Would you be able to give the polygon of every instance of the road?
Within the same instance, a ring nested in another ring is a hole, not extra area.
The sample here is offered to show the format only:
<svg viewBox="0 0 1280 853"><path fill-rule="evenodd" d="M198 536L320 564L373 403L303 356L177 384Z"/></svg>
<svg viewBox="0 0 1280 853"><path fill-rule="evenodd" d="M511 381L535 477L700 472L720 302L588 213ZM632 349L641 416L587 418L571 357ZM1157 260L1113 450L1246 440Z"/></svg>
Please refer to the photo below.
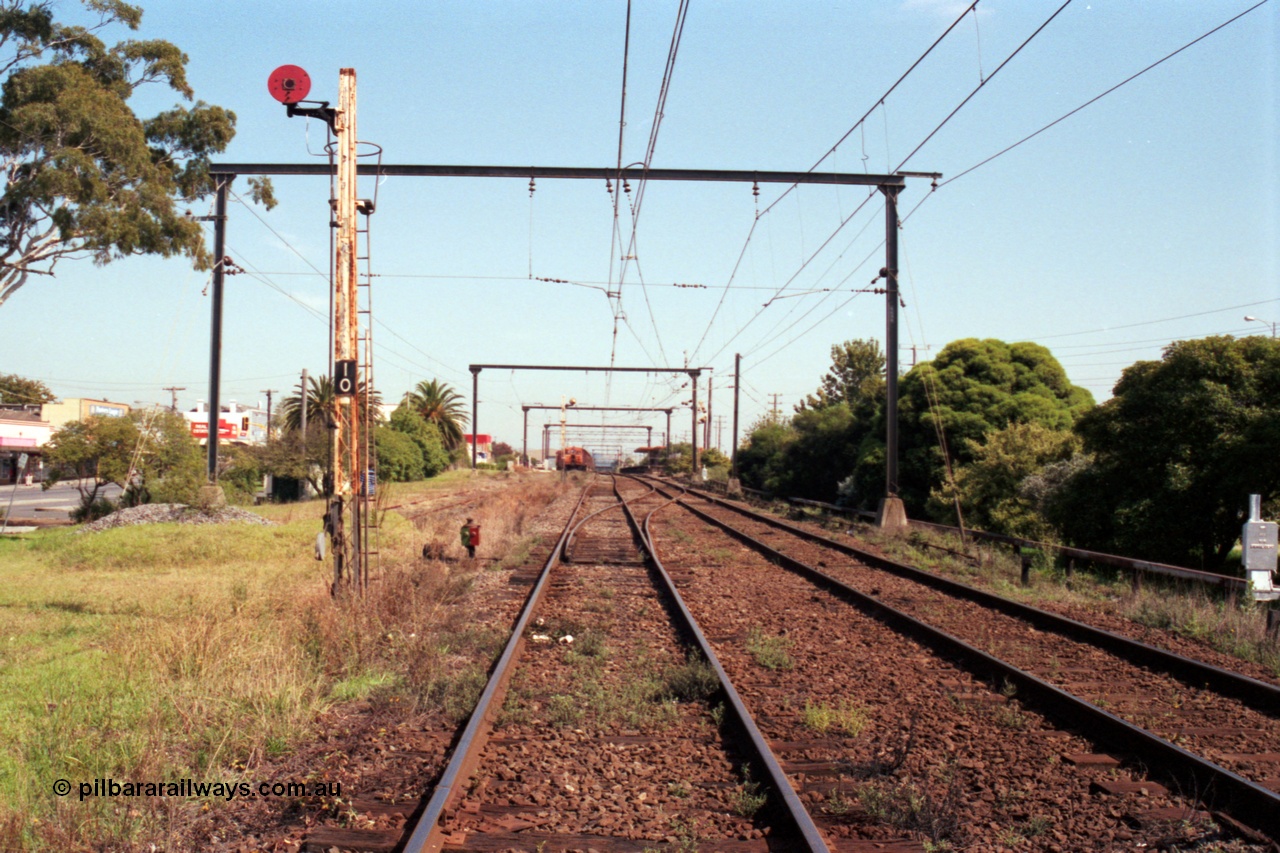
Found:
<svg viewBox="0 0 1280 853"><path fill-rule="evenodd" d="M12 509L9 517L15 519L68 520L70 511L80 504L81 496L74 482L56 484L46 491L39 485L0 486L0 512L9 507L12 498ZM98 494L114 499L118 498L122 491L118 486L108 485Z"/></svg>

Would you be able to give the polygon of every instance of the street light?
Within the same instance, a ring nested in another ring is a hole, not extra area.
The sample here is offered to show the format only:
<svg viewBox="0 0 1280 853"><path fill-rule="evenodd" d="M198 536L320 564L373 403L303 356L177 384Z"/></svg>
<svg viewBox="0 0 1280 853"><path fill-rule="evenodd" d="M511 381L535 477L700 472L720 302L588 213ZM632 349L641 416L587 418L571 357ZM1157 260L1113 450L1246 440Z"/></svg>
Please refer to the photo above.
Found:
<svg viewBox="0 0 1280 853"><path fill-rule="evenodd" d="M1246 321L1258 322L1268 326L1271 328L1271 336L1273 339L1277 337L1277 323L1272 321L1268 321L1251 315L1247 315L1242 318Z"/></svg>

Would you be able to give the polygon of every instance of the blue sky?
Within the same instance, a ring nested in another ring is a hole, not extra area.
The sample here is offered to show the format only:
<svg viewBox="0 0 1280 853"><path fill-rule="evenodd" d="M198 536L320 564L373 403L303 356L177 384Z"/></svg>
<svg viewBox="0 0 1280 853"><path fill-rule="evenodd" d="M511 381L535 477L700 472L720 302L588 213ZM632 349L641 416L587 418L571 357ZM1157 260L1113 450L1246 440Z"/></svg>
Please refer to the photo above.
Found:
<svg viewBox="0 0 1280 853"><path fill-rule="evenodd" d="M392 401L422 379L441 378L471 397L470 363L712 366L727 447L733 355L743 353L742 420L747 425L766 412L775 393L784 412L818 386L834 342L884 336L884 297L862 293L883 264L883 209L874 197L840 229L867 194L858 189L761 187L757 200L748 185L650 183L638 222L636 259L622 268L608 192L594 181L540 181L531 200L527 180L398 178L381 181L372 228L377 386ZM1245 314L1280 321L1277 152L1279 5L1269 3L1009 153L929 194L928 181L912 180L902 198L903 365L966 336L1038 341L1053 350L1073 380L1104 400L1125 366L1157 357L1170 341L1207 335L1270 333ZM995 71L1062 3L983 1L885 101L880 97L968 5L948 1L741 3L691 1L652 163L657 168L808 170L870 110L821 170L891 172L981 83L989 82L901 168L956 176L1248 8L1251 2L1072 2L995 75ZM626 4L622 2L323 2L306 5L252 2L191 3L146 2L141 37L169 39L186 51L196 96L236 111L239 133L222 162L316 162L325 140L323 125L287 116L265 89L272 68L294 63L310 71L313 97L336 100L339 67L358 71L360 138L382 146L384 162L608 167L617 163ZM175 384L184 408L207 396L209 315L206 278L181 261L140 258L106 266L63 263L54 281L35 280L0 308L0 370L42 379L61 395L166 403ZM314 178L278 178L279 207L267 214L234 201L227 233L231 256L252 273L227 280L222 399L257 403L268 389L287 394L302 369L326 372L327 228L328 181ZM668 406L689 398L679 379L652 376L485 371L480 378L480 430L519 445L522 404L558 403L563 394L590 405ZM644 159L678 3L635 2L631 19L623 164ZM172 105L172 93L154 89L137 96L142 114ZM605 290L620 290L625 321L616 324ZM628 238L633 224L624 207L619 229Z"/></svg>

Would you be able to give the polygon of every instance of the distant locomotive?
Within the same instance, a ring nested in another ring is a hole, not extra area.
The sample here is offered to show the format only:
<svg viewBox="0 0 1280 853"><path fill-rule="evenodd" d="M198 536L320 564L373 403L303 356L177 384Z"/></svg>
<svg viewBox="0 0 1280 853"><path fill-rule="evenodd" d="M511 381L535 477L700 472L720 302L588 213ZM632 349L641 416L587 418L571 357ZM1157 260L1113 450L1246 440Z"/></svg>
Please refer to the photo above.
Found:
<svg viewBox="0 0 1280 853"><path fill-rule="evenodd" d="M556 470L594 470L594 461L591 453L582 447L571 447L556 451Z"/></svg>

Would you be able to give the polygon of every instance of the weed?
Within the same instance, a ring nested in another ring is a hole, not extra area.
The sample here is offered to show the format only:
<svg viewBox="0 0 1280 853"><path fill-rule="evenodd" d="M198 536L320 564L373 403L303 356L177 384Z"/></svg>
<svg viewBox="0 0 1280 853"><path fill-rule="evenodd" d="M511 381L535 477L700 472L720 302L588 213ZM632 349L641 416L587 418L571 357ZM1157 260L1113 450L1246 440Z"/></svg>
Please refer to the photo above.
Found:
<svg viewBox="0 0 1280 853"><path fill-rule="evenodd" d="M718 728L724 724L726 710L723 703L718 703L710 709L710 715L714 724Z"/></svg>
<svg viewBox="0 0 1280 853"><path fill-rule="evenodd" d="M608 649L605 643L605 633L592 629L588 629L575 638L572 648L575 653L584 657L601 658L608 656Z"/></svg>
<svg viewBox="0 0 1280 853"><path fill-rule="evenodd" d="M566 695L554 695L548 702L546 711L548 722L558 726L567 726L576 724L583 718L583 712L574 697Z"/></svg>
<svg viewBox="0 0 1280 853"><path fill-rule="evenodd" d="M752 817L767 802L767 794L760 791L760 784L751 778L749 765L744 764L742 770L742 781L736 788L731 800L731 808L734 813L743 817Z"/></svg>
<svg viewBox="0 0 1280 853"><path fill-rule="evenodd" d="M994 722L1001 727L1017 730L1023 729L1028 725L1029 719L1016 701L1011 701L1003 705L996 707L993 714Z"/></svg>
<svg viewBox="0 0 1280 853"><path fill-rule="evenodd" d="M1052 828L1052 820L1046 816L1034 816L1019 824L1018 829L1019 833L1025 838L1035 838L1045 834Z"/></svg>
<svg viewBox="0 0 1280 853"><path fill-rule="evenodd" d="M747 650L753 657L759 665L771 670L788 670L794 668L794 660L787 651L793 643L789 638L782 636L765 635L761 629L757 627L749 629L746 646Z"/></svg>
<svg viewBox="0 0 1280 853"><path fill-rule="evenodd" d="M852 810L854 803L839 787L833 789L829 792L826 804L824 808L825 812L834 816L843 816L847 814Z"/></svg>
<svg viewBox="0 0 1280 853"><path fill-rule="evenodd" d="M684 781L674 782L668 784L668 795L678 798L687 798L690 794L690 788Z"/></svg>
<svg viewBox="0 0 1280 853"><path fill-rule="evenodd" d="M851 737L857 737L864 729L869 719L869 714L866 709L855 705L848 700L842 700L837 706L833 707L823 703L815 705L806 701L802 716L802 721L806 727L823 734L833 729L837 730Z"/></svg>
<svg viewBox="0 0 1280 853"><path fill-rule="evenodd" d="M690 655L685 664L669 668L663 675L663 695L685 702L703 701L710 698L720 687L719 679L714 667L697 653Z"/></svg>
<svg viewBox="0 0 1280 853"><path fill-rule="evenodd" d="M858 792L859 800L869 815L903 829L919 832L932 842L942 842L956 833L960 825L958 812L961 796L959 781L950 769L944 776L945 789L939 794L910 782L902 782L890 788L883 788L873 784L864 785Z"/></svg>

